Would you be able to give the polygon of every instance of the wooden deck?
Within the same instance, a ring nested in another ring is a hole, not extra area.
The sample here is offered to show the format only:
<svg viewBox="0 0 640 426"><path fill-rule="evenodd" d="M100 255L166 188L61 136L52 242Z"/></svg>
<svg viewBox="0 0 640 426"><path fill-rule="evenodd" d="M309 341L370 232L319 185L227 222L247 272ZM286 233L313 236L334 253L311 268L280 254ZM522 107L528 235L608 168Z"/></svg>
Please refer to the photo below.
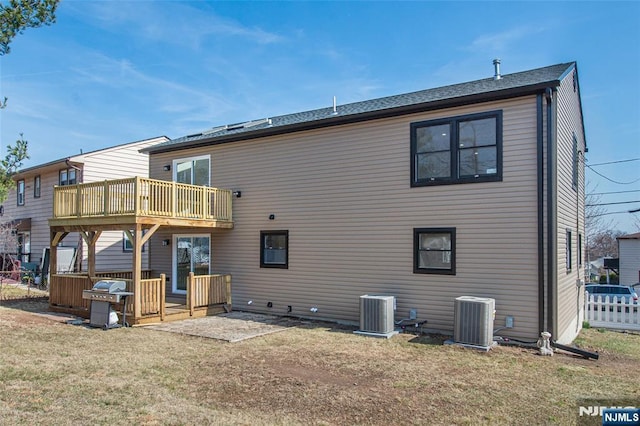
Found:
<svg viewBox="0 0 640 426"><path fill-rule="evenodd" d="M54 187L54 197L53 216L48 222L53 231L62 231L71 232L90 227L93 231L124 228L133 224L199 227L232 228L232 190L227 190L138 177L131 178Z"/></svg>
<svg viewBox="0 0 640 426"><path fill-rule="evenodd" d="M128 297L126 306L127 320L130 324L144 324L178 320L201 317L231 311L232 307L231 292L231 275L196 275L190 273L187 283L187 296L184 304L174 303L167 303L165 292L165 276L161 274L160 278L147 278L140 280L140 297ZM89 318L91 301L82 299L82 291L91 289L97 281L107 279L115 279L123 281L127 284L127 291L135 292L135 286L131 278L126 278L126 272L103 273L98 276L67 274L58 274L51 276L49 305L51 311L73 314L85 318ZM123 307L117 304L113 307L120 313ZM134 306L139 299L141 307ZM136 311L140 312L137 316Z"/></svg>
<svg viewBox="0 0 640 426"><path fill-rule="evenodd" d="M126 309L128 322L136 324L199 316L231 310L231 275L189 276L187 287L186 308L174 307L167 311L165 275L153 279L142 271L142 247L162 227L205 228L210 232L215 229L229 230L233 228L232 204L232 190L227 190L138 177L123 179L54 187L53 217L49 219L50 233L50 308L54 311L71 313L85 317L89 315L90 301L82 299L82 291L91 289L98 279L115 277L111 275L100 275L95 270L97 252L96 244L103 231L122 230L132 244L132 271L117 277L127 283L127 291L135 294L127 299ZM71 232L78 232L86 244L87 275L59 275L52 265L57 265L57 246Z"/></svg>

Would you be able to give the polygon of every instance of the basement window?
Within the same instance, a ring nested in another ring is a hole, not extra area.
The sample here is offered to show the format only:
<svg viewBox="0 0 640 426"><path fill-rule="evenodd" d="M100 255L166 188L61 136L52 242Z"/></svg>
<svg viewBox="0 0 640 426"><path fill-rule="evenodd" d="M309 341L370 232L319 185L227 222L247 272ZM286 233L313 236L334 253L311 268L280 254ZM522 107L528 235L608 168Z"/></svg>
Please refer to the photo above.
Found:
<svg viewBox="0 0 640 426"><path fill-rule="evenodd" d="M261 231L260 235L261 245L261 249L260 268L275 268L288 269L288 242L289 236L287 230L280 230L276 231Z"/></svg>
<svg viewBox="0 0 640 426"><path fill-rule="evenodd" d="M412 123L410 128L411 148L411 186L419 186L496 181L502 180L502 110L490 112Z"/></svg>
<svg viewBox="0 0 640 426"><path fill-rule="evenodd" d="M414 273L437 274L455 275L455 257L456 251L455 246L456 232L456 228L414 228Z"/></svg>

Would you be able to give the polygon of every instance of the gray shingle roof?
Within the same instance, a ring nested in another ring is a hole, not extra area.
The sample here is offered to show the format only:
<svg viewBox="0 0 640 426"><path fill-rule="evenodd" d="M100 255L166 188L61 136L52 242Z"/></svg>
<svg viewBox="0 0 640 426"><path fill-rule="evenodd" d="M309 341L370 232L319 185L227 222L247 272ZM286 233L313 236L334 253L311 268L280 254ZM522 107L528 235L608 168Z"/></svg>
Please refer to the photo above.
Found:
<svg viewBox="0 0 640 426"><path fill-rule="evenodd" d="M548 87L558 86L561 79L575 66L575 62L569 62L517 73L502 75L502 79L489 78L447 86L342 105L338 105L335 113L332 107L301 112L211 128L200 133L180 137L144 150L151 152L161 152L208 144L215 144L328 126L370 119L403 114L455 105L524 95L541 91Z"/></svg>

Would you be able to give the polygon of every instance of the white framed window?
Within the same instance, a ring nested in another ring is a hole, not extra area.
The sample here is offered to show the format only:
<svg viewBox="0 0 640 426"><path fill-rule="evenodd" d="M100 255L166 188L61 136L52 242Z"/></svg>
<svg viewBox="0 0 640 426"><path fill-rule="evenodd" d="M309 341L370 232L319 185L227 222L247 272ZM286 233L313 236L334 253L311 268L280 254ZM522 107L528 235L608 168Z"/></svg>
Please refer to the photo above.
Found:
<svg viewBox="0 0 640 426"><path fill-rule="evenodd" d="M210 186L210 156L206 155L204 156L200 156L173 160L172 168L173 172L173 179L175 182L203 186Z"/></svg>
<svg viewBox="0 0 640 426"><path fill-rule="evenodd" d="M22 179L17 181L17 205L22 207L25 203L25 181Z"/></svg>
<svg viewBox="0 0 640 426"><path fill-rule="evenodd" d="M123 244L123 252L133 252L133 244L131 240L129 238L126 232L123 231L123 240L122 238ZM145 243L142 247L142 253L143 251L144 253L146 244ZM142 235L146 234L146 230L143 230ZM130 230L130 231L133 236L134 231Z"/></svg>

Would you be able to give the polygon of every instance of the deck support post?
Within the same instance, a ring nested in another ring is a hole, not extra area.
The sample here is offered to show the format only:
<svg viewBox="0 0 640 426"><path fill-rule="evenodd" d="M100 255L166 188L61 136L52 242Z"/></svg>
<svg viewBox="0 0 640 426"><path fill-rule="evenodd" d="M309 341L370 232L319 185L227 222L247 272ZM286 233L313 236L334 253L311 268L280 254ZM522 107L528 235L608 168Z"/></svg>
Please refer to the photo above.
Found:
<svg viewBox="0 0 640 426"><path fill-rule="evenodd" d="M190 316L194 316L195 306L195 299L194 272L189 272L187 283L187 300Z"/></svg>
<svg viewBox="0 0 640 426"><path fill-rule="evenodd" d="M87 245L88 253L88 277L94 277L96 273L96 266L95 268L96 260L96 244L98 239L101 234L101 231L90 231L86 232L81 230L80 234Z"/></svg>
<svg viewBox="0 0 640 426"><path fill-rule="evenodd" d="M232 306L232 302L231 281L231 275L225 275L226 293L226 303L228 306L230 310Z"/></svg>
<svg viewBox="0 0 640 426"><path fill-rule="evenodd" d="M166 275L164 274L160 274L160 281L161 279L160 288L160 305L159 305L161 321L165 321L166 295Z"/></svg>
<svg viewBox="0 0 640 426"><path fill-rule="evenodd" d="M134 320L141 317L141 306L142 297L141 299L142 259L142 228L141 224L136 224L132 241L133 245L133 268L132 273L134 297Z"/></svg>

